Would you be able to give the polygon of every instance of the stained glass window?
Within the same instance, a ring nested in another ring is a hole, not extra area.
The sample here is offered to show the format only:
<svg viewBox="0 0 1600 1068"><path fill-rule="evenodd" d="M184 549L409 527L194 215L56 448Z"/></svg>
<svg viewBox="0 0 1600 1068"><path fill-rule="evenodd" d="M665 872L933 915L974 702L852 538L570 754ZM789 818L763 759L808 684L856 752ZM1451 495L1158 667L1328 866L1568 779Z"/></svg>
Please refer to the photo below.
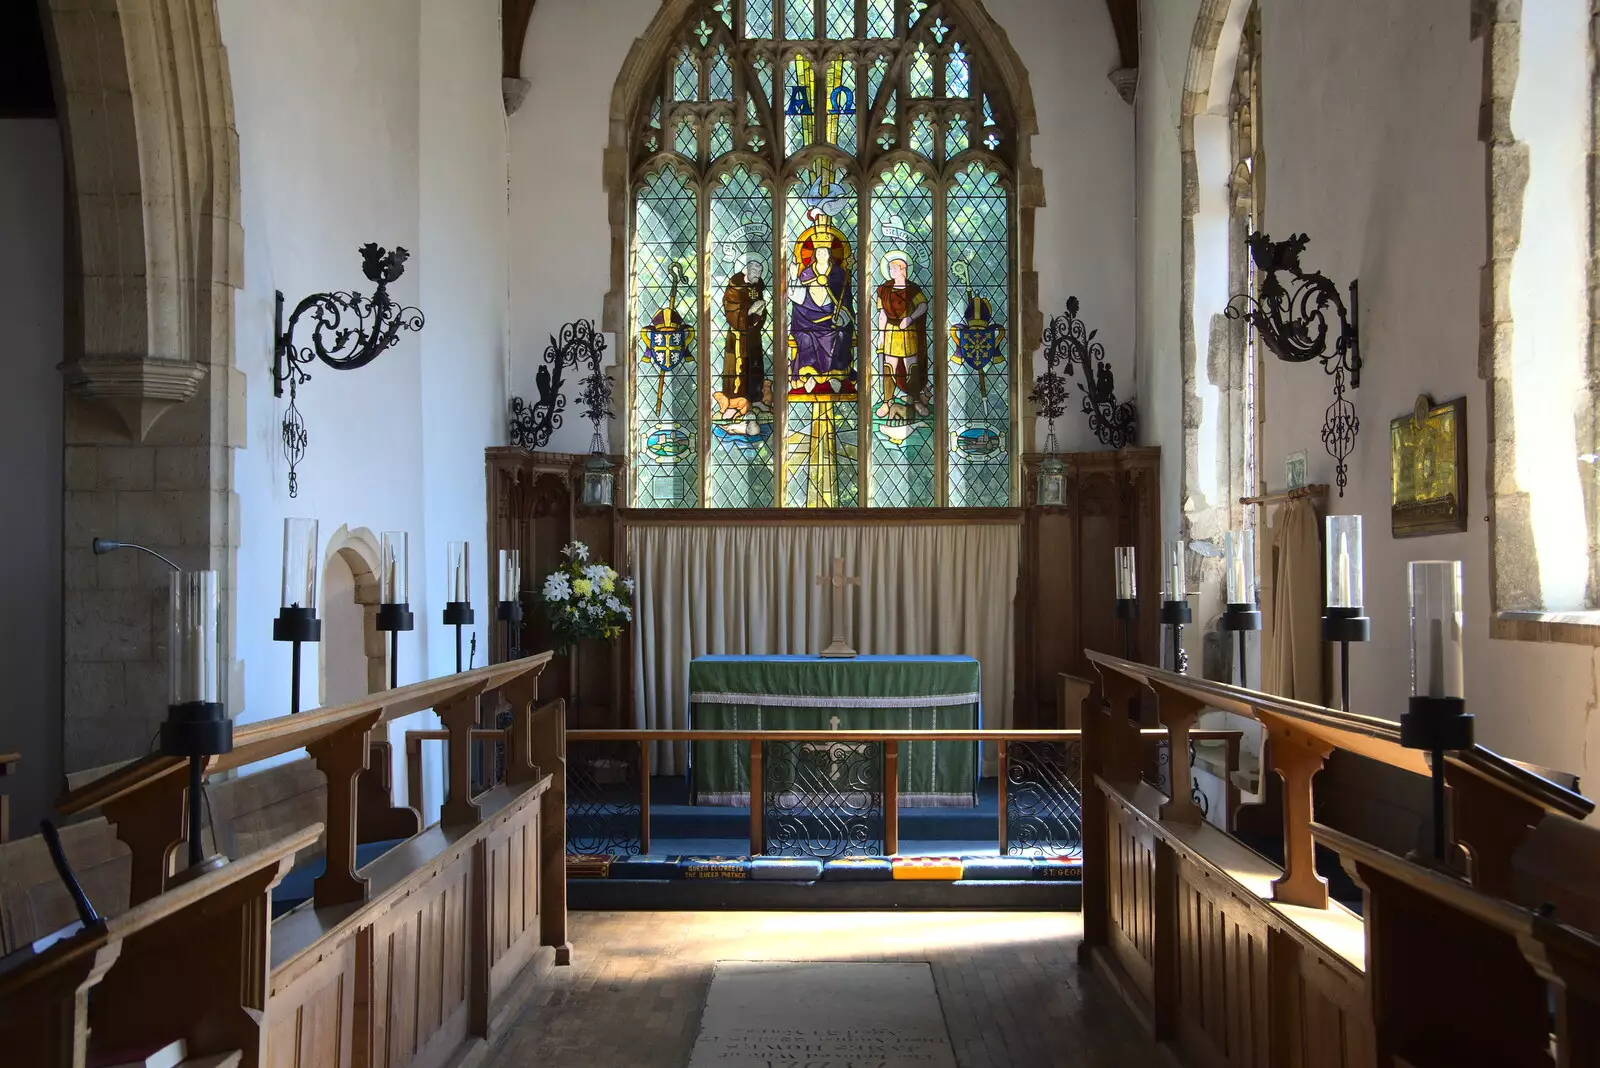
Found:
<svg viewBox="0 0 1600 1068"><path fill-rule="evenodd" d="M945 0L697 0L659 62L666 94L640 99L633 126L634 206L631 245L628 412L632 504L639 507L999 507L1013 503L1016 462L1013 345L1013 134L996 116L1013 112ZM678 152L663 169L660 151Z"/></svg>
<svg viewBox="0 0 1600 1068"><path fill-rule="evenodd" d="M899 163L883 174L873 191L871 208L872 308L864 321L873 324L873 366L870 505L893 507L930 507L938 504L936 374L931 360L933 332L934 199L931 181L907 163Z"/></svg>
<svg viewBox="0 0 1600 1068"><path fill-rule="evenodd" d="M783 246L788 288L786 365L788 417L783 428L786 470L785 503L793 507L849 507L858 504L858 397L857 353L858 207L854 185L826 156L801 173L787 194Z"/></svg>
<svg viewBox="0 0 1600 1068"><path fill-rule="evenodd" d="M699 504L699 468L698 411L699 382L696 311L699 306L697 260L699 217L697 194L687 176L666 168L646 178L636 197L633 300L635 330L632 411L633 459L637 499L643 506L690 507Z"/></svg>
<svg viewBox="0 0 1600 1068"><path fill-rule="evenodd" d="M772 196L770 184L745 166L725 174L712 188L707 237L707 265L712 333L709 339L712 389L709 408L708 503L711 507L770 507L775 504L774 427L770 357L773 339L775 278L772 269Z"/></svg>
<svg viewBox="0 0 1600 1068"><path fill-rule="evenodd" d="M1010 308L1009 197L996 172L979 163L960 170L947 197L946 226L948 285L949 358L947 369L950 449L949 504L960 507L995 507L1010 503L1010 435L1011 431L1009 337Z"/></svg>

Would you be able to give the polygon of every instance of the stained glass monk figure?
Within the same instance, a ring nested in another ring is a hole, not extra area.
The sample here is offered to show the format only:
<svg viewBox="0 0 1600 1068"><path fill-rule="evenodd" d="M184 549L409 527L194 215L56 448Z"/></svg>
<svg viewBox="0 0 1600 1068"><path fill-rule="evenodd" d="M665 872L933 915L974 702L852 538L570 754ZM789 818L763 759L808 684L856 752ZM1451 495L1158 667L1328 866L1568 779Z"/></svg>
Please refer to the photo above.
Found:
<svg viewBox="0 0 1600 1068"><path fill-rule="evenodd" d="M818 382L806 383L807 371L816 376L841 376L830 388L837 393L853 387L854 317L853 296L849 273L835 253L834 238L828 230L818 226L810 239L798 248L794 280L788 292L792 303L791 327L795 348L791 377L796 388L822 388Z"/></svg>
<svg viewBox="0 0 1600 1068"><path fill-rule="evenodd" d="M909 278L911 262L908 254L896 251L888 254L883 262L888 278L876 290L878 309L878 349L886 385L883 402L875 412L881 418L927 415L926 318L929 303L922 288Z"/></svg>
<svg viewBox="0 0 1600 1068"><path fill-rule="evenodd" d="M727 327L722 375L722 390L713 396L725 418L733 418L747 414L752 405L764 402L767 383L763 332L768 315L763 263L751 258L743 270L732 275L724 289L723 304Z"/></svg>

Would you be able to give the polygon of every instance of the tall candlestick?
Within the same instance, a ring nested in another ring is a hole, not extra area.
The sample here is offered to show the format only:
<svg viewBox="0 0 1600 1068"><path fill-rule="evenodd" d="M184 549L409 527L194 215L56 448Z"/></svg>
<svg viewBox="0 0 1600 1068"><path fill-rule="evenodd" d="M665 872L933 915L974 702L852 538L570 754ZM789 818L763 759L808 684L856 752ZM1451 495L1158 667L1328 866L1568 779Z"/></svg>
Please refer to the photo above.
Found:
<svg viewBox="0 0 1600 1068"><path fill-rule="evenodd" d="M1135 548L1131 546L1117 546L1114 550L1116 585L1116 597L1120 600L1137 600L1137 582Z"/></svg>
<svg viewBox="0 0 1600 1068"><path fill-rule="evenodd" d="M381 537L382 547L382 572L380 578L380 602L387 604L409 604L408 557L408 533L400 531L384 531Z"/></svg>
<svg viewBox="0 0 1600 1068"><path fill-rule="evenodd" d="M1242 605L1253 605L1256 599L1255 582L1255 555L1254 530L1227 530L1225 539L1226 571L1226 599L1229 604Z"/></svg>
<svg viewBox="0 0 1600 1068"><path fill-rule="evenodd" d="M1358 515L1331 515L1325 519L1326 606L1331 609L1349 609L1362 607L1364 596L1362 516Z"/></svg>
<svg viewBox="0 0 1600 1068"><path fill-rule="evenodd" d="M450 579L450 591L449 602L464 603L470 601L470 547L468 542L448 542L447 551L447 573Z"/></svg>

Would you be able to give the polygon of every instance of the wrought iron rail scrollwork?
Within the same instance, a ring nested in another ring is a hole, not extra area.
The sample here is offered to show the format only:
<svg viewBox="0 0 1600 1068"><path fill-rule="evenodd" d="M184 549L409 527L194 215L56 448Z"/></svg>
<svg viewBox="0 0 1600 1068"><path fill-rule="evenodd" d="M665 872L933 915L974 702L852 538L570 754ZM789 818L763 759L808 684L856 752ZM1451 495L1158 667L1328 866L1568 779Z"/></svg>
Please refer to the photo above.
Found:
<svg viewBox="0 0 1600 1068"><path fill-rule="evenodd" d="M1170 797L1171 791L1170 744L1165 738L1156 742L1153 770L1148 768L1143 780ZM1190 770L1191 800L1199 809L1203 818L1209 818L1209 799L1200 788L1193 774L1197 751L1195 743L1192 739L1188 745L1188 762Z"/></svg>
<svg viewBox="0 0 1600 1068"><path fill-rule="evenodd" d="M402 276L409 252L401 246L391 251L371 242L361 247L364 277L376 284L371 298L351 291L312 294L299 302L285 325L283 292L276 292L274 354L274 397L281 397L287 384L290 400L282 420L280 438L289 467L288 482L291 498L298 495L297 469L305 455L309 437L297 401L298 388L310 381L309 365L318 360L336 370L348 371L364 367L398 342L401 332L421 330L426 321L420 309L399 304L390 297L387 287ZM296 334L303 323L311 327L306 344L296 344Z"/></svg>
<svg viewBox="0 0 1600 1068"><path fill-rule="evenodd" d="M546 448L555 430L562 426L568 402L564 390L567 370L587 363L591 373L582 379L579 399L583 406L583 415L595 423L597 435L600 421L611 416L612 380L600 370L606 347L604 338L593 321L579 320L564 325L550 338L535 376L537 396L531 404L520 397L512 397L509 434L512 445L530 451Z"/></svg>
<svg viewBox="0 0 1600 1068"><path fill-rule="evenodd" d="M1275 243L1265 232L1250 233L1247 243L1261 280L1258 296L1246 293L1231 296L1224 313L1230 321L1246 320L1268 350L1281 360L1291 363L1319 362L1334 381L1334 402L1327 408L1321 436L1327 452L1336 459L1336 480L1341 498L1348 483L1348 463L1360 426L1353 403L1346 397L1346 389L1359 389L1362 364L1359 341L1358 282L1352 281L1349 287L1350 302L1347 306L1337 285L1323 273L1304 271L1299 261L1310 240L1304 232ZM1289 278L1287 286L1279 275Z"/></svg>
<svg viewBox="0 0 1600 1068"><path fill-rule="evenodd" d="M567 852L576 855L638 855L643 850L642 791L638 743L628 742L569 741L567 755Z"/></svg>
<svg viewBox="0 0 1600 1068"><path fill-rule="evenodd" d="M1132 444L1136 435L1136 407L1132 401L1117 402L1114 373L1106 359L1104 346L1078 316L1080 305L1077 296L1068 296L1064 314L1053 318L1046 328L1044 339L1045 372L1038 376L1030 396L1050 425L1049 440L1054 441L1054 420L1064 415L1069 390L1064 378L1077 376L1076 367L1082 367L1082 411L1088 416L1091 430L1102 444L1119 450Z"/></svg>
<svg viewBox="0 0 1600 1068"><path fill-rule="evenodd" d="M770 855L832 859L837 857L882 855L885 845L884 744L876 742L793 742L764 742L761 793L765 839L764 851Z"/></svg>
<svg viewBox="0 0 1600 1068"><path fill-rule="evenodd" d="M1082 803L1081 742L1020 741L1009 744L1006 772L1006 850L1007 854L1058 857L1082 856Z"/></svg>

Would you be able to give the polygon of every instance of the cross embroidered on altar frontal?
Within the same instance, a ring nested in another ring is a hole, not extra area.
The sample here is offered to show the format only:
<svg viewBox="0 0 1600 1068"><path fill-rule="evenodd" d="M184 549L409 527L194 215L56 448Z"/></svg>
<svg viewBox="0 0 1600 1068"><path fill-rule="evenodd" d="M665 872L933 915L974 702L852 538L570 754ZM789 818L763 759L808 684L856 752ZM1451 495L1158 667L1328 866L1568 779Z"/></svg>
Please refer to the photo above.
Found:
<svg viewBox="0 0 1600 1068"><path fill-rule="evenodd" d="M834 557L831 573L816 576L817 585L828 585L832 587L832 601L831 618L833 634L831 642L820 655L826 658L849 658L857 656L857 652L849 645L846 633L848 618L846 591L848 586L861 584L859 577L846 575L843 557Z"/></svg>

